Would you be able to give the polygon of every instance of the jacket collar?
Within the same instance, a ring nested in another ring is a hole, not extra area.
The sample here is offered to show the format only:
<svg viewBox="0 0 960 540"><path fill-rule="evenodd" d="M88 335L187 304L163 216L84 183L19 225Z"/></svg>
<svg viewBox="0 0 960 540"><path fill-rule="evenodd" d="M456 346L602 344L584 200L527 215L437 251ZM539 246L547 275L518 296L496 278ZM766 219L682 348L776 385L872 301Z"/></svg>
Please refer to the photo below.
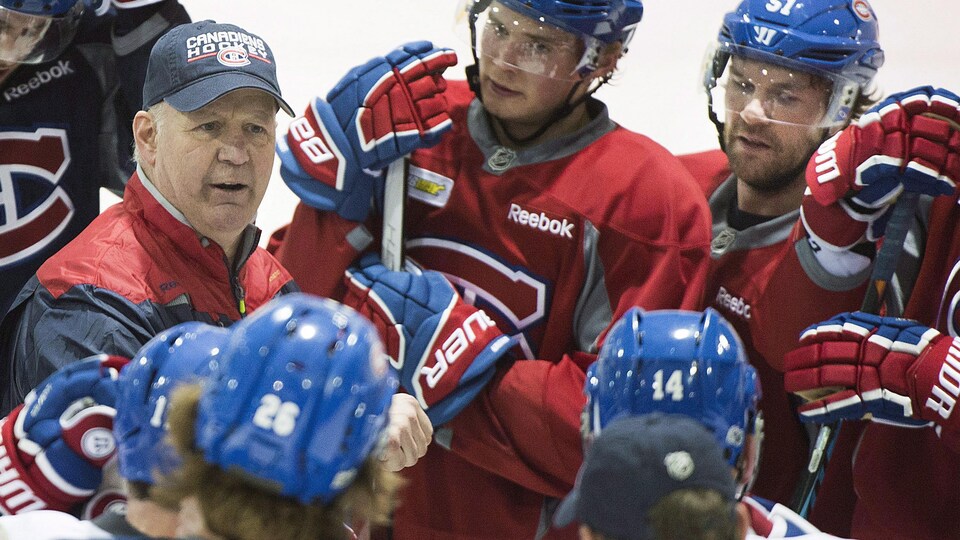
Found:
<svg viewBox="0 0 960 540"><path fill-rule="evenodd" d="M214 271L226 269L232 274L237 274L258 246L261 231L253 224L248 225L243 232L235 261L234 268L227 269L225 252L216 242L202 235L191 226L184 215L168 201L150 181L139 166L136 171L129 180L125 189L123 203L126 210L132 213L137 214L157 232L169 238L171 243L186 257Z"/></svg>

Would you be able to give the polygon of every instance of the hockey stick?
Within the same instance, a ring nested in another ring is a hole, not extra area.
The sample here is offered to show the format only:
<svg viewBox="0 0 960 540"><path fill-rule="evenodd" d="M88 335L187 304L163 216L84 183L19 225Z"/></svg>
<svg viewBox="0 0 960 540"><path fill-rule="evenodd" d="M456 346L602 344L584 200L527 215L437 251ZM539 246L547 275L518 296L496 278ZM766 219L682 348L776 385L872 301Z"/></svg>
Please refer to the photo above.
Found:
<svg viewBox="0 0 960 540"><path fill-rule="evenodd" d="M860 310L867 313L878 314L883 303L888 284L892 278L919 201L919 193L904 191L896 202L885 231L883 243L877 255L866 292ZM825 469L835 445L840 426L839 422L821 425L811 453L807 467L794 495L791 508L803 517L807 516L815 501L817 492L825 474ZM900 314L888 312L888 315L895 316Z"/></svg>
<svg viewBox="0 0 960 540"><path fill-rule="evenodd" d="M399 271L403 269L404 257L404 219L407 190L407 158L403 157L391 163L387 169L384 188L384 199L381 253L382 263L389 269L393 271Z"/></svg>

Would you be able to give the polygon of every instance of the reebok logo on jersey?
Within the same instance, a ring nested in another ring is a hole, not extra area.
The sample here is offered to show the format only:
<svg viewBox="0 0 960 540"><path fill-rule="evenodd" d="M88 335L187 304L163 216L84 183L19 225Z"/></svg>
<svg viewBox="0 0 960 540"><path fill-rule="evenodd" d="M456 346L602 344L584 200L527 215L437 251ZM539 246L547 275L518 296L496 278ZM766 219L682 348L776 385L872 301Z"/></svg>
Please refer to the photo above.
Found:
<svg viewBox="0 0 960 540"><path fill-rule="evenodd" d="M563 238L573 239L573 234L574 224L565 218L563 220L553 219L548 216L543 212L534 213L525 210L517 204L512 203L509 210L507 218L511 221L535 229Z"/></svg>
<svg viewBox="0 0 960 540"><path fill-rule="evenodd" d="M76 71L70 66L70 61L60 60L57 64L45 70L38 72L26 82L10 88L4 91L4 97L8 103L26 95L45 84L63 77L74 73Z"/></svg>
<svg viewBox="0 0 960 540"><path fill-rule="evenodd" d="M932 396L927 399L925 405L945 419L949 419L960 395L960 338L954 338L953 342L949 349L944 362L939 371L938 383L934 385L931 391Z"/></svg>
<svg viewBox="0 0 960 540"><path fill-rule="evenodd" d="M734 296L727 291L724 287L720 287L714 302L718 307L737 315L746 320L751 320L751 306L747 304L743 297Z"/></svg>

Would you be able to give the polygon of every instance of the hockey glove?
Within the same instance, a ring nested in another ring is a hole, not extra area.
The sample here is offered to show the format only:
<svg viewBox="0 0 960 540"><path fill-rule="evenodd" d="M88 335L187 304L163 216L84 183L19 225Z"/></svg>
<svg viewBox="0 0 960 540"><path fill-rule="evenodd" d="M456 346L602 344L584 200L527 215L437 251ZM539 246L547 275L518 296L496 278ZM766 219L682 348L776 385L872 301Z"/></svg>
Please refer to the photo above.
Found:
<svg viewBox="0 0 960 540"><path fill-rule="evenodd" d="M398 371L401 385L415 397L434 425L440 425L450 420L472 400L493 376L496 362L505 356L513 343L512 339L502 334L485 312L465 303L443 275L432 270L418 273L389 271L376 255L368 254L362 258L360 265L346 271L347 295L344 302L372 320L383 337L391 362Z"/></svg>
<svg viewBox="0 0 960 540"><path fill-rule="evenodd" d="M872 108L856 122L824 142L814 154L805 170L808 189L802 205L802 219L809 235L822 246L835 250L847 249L864 239L874 241L882 237L892 204L903 190L935 196L953 194L960 172L960 97L948 91L927 86L892 95Z"/></svg>
<svg viewBox="0 0 960 540"><path fill-rule="evenodd" d="M801 336L800 347L785 356L785 389L790 392L800 393L826 390L832 393L801 406L798 411L804 421L824 423L848 419L860 419L869 414L874 421L910 427L937 425L937 432L953 444L960 443L960 431L952 414L960 389L960 342L912 320L855 312L841 314L806 329Z"/></svg>
<svg viewBox="0 0 960 540"><path fill-rule="evenodd" d="M285 138L276 147L281 160L281 175L288 186L308 205L325 211L335 211L348 220L363 221L369 213L371 197L381 170L412 151L437 144L443 134L452 127L445 96L446 82L442 77L443 70L456 64L456 55L451 49L435 48L429 41L407 43L384 57L375 58L349 72L328 94L326 101L316 98L303 116L294 120Z"/></svg>
<svg viewBox="0 0 960 540"><path fill-rule="evenodd" d="M0 513L13 514L40 509L66 511L92 497L101 483L103 465L115 454L115 442L112 432L118 372L128 359L104 355L98 355L68 365L54 373L28 394L24 402L0 422L0 450L3 454L4 470L0 477Z"/></svg>

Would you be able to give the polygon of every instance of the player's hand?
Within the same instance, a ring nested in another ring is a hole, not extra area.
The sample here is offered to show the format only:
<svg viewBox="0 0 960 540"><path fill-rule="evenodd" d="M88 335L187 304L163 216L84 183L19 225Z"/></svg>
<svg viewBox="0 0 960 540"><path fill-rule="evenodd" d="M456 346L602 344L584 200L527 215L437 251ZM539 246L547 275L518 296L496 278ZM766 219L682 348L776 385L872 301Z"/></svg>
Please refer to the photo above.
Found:
<svg viewBox="0 0 960 540"><path fill-rule="evenodd" d="M451 419L476 396L493 375L496 362L506 355L513 343L512 339L502 334L485 312L465 303L442 274L431 270L418 273L391 271L384 266L376 255L368 254L362 258L359 266L346 271L347 294L344 302L374 322L384 340L391 362L398 371L401 384L415 397L434 425L441 425Z"/></svg>
<svg viewBox="0 0 960 540"><path fill-rule="evenodd" d="M414 397L404 393L398 393L393 396L389 412L389 423L386 429L387 440L380 459L385 469L395 472L414 465L426 452L433 436L433 427L429 419Z"/></svg>
<svg viewBox="0 0 960 540"><path fill-rule="evenodd" d="M803 420L821 423L870 417L875 421L913 427L937 424L939 428L948 427L952 437L957 428L950 424L952 412L960 390L960 342L912 320L854 312L841 314L806 329L801 336L800 347L785 356L785 389L790 392L819 396L814 400L800 407L798 411Z"/></svg>
<svg viewBox="0 0 960 540"><path fill-rule="evenodd" d="M103 355L98 355L68 365L54 373L28 394L23 404L12 411L0 424L0 447L10 462L5 466L6 473L0 476L0 512L10 515L39 508L66 511L93 496L101 482L103 465L113 456L116 447L112 431L118 372L128 359Z"/></svg>
<svg viewBox="0 0 960 540"><path fill-rule="evenodd" d="M418 41L405 44L382 57L375 58L349 72L327 95L340 126L360 161L361 168L379 170L416 149L434 146L452 125L445 96L446 82L442 76L443 72L458 63L454 50L443 48L436 48L428 41Z"/></svg>
<svg viewBox="0 0 960 540"><path fill-rule="evenodd" d="M856 122L823 143L811 158L806 170L808 189L802 205L802 219L809 234L822 245L836 249L847 249L865 238L871 241L881 238L893 202L903 190L935 196L953 194L960 170L960 97L949 91L927 86L892 95L872 108Z"/></svg>
<svg viewBox="0 0 960 540"><path fill-rule="evenodd" d="M375 58L349 72L328 95L326 101L316 98L304 115L291 123L287 136L278 142L277 150L281 161L281 175L287 185L307 204L320 210L333 211L352 221L364 221L370 210L371 198L385 167L414 150L435 145L452 125L445 96L446 82L441 75L445 69L456 64L456 54L450 49L434 48L430 41L408 43L383 57Z"/></svg>

